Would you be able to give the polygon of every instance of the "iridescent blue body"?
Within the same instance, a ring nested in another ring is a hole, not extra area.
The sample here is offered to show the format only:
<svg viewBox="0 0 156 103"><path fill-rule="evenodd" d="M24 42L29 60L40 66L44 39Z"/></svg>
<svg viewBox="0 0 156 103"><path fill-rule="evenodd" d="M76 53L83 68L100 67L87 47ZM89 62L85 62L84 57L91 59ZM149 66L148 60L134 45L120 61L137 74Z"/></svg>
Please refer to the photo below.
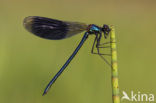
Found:
<svg viewBox="0 0 156 103"><path fill-rule="evenodd" d="M94 33L100 33L101 32L101 28L99 27L94 24L90 24L88 27L88 32L96 34Z"/></svg>
<svg viewBox="0 0 156 103"><path fill-rule="evenodd" d="M29 16L31 17L26 17L24 20L24 25L26 29L30 32L31 32L36 35L42 38L54 40L58 40L70 37L74 35L83 32L81 31L86 31L82 39L79 44L75 50L69 58L58 72L52 79L46 87L43 93L44 96L48 91L52 85L65 69L77 53L84 43L90 34L95 34L96 36L93 45L92 49L92 53L95 54L101 55L99 51L100 40L103 32L104 34L105 39L106 39L110 31L110 29L108 25L103 25L103 27L99 27L96 25L92 24L88 25L84 23L74 22L61 21L59 20L51 19L43 17L35 16ZM98 53L94 53L93 51L95 43L96 43L96 47L98 51Z"/></svg>

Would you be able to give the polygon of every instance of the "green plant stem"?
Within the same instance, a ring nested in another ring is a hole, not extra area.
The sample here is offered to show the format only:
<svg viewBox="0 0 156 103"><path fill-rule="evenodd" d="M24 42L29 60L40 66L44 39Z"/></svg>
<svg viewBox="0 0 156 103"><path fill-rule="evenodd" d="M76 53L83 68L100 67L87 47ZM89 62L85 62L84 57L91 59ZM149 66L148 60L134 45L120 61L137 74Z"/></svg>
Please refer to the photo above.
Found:
<svg viewBox="0 0 156 103"><path fill-rule="evenodd" d="M115 30L113 26L110 26L111 30L110 35L111 47L111 51L112 57L111 58L112 70L111 74L112 78L112 97L113 103L120 103L119 88L118 77L118 73L117 60L117 56L116 45L115 34Z"/></svg>

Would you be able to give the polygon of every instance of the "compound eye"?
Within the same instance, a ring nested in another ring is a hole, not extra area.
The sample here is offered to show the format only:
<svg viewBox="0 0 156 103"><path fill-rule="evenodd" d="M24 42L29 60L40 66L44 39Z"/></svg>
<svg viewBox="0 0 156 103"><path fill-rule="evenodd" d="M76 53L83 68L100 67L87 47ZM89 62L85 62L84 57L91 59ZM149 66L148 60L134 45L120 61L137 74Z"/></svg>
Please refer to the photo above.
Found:
<svg viewBox="0 0 156 103"><path fill-rule="evenodd" d="M103 27L104 29L107 28L107 25L104 25Z"/></svg>
<svg viewBox="0 0 156 103"><path fill-rule="evenodd" d="M104 29L108 30L109 29L108 25L104 25Z"/></svg>
<svg viewBox="0 0 156 103"><path fill-rule="evenodd" d="M110 30L108 25L103 25L103 31L105 32L109 32Z"/></svg>

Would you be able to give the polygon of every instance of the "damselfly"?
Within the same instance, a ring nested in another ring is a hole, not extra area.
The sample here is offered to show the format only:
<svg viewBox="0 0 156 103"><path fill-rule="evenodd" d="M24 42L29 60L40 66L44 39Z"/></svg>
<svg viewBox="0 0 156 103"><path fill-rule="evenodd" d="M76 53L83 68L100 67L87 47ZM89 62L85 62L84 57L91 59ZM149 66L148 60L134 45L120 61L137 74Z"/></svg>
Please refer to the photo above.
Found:
<svg viewBox="0 0 156 103"><path fill-rule="evenodd" d="M106 47L101 47L102 44L100 43L103 33L104 39L107 39L108 36L110 31L111 31L108 25L103 25L103 27L100 27L94 24L92 24L88 25L84 23L74 22L62 21L48 18L44 17L34 16L29 16L24 19L24 25L27 30L38 36L42 38L44 38L52 40L58 40L67 38L75 35L84 31L86 31L82 39L79 44L75 50L69 58L58 72L52 79L46 87L44 91L43 95L46 94L52 85L65 69L77 53L81 47L88 37L90 35L95 35L95 37L92 48L91 53L93 54L97 54L101 56L102 55L110 55L108 54L104 54L100 53L100 48L104 48ZM97 50L97 52L94 52L95 47Z"/></svg>

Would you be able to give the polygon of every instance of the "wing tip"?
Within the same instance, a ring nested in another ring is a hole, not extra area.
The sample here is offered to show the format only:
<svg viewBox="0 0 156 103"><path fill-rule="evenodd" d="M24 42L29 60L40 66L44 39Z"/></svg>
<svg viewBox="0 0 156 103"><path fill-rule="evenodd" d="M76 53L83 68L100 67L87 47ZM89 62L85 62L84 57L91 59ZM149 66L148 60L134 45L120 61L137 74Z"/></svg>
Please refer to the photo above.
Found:
<svg viewBox="0 0 156 103"><path fill-rule="evenodd" d="M29 31L30 31L31 33L32 29L33 22L36 17L37 16L29 16L25 18L24 17L23 23L24 27Z"/></svg>

